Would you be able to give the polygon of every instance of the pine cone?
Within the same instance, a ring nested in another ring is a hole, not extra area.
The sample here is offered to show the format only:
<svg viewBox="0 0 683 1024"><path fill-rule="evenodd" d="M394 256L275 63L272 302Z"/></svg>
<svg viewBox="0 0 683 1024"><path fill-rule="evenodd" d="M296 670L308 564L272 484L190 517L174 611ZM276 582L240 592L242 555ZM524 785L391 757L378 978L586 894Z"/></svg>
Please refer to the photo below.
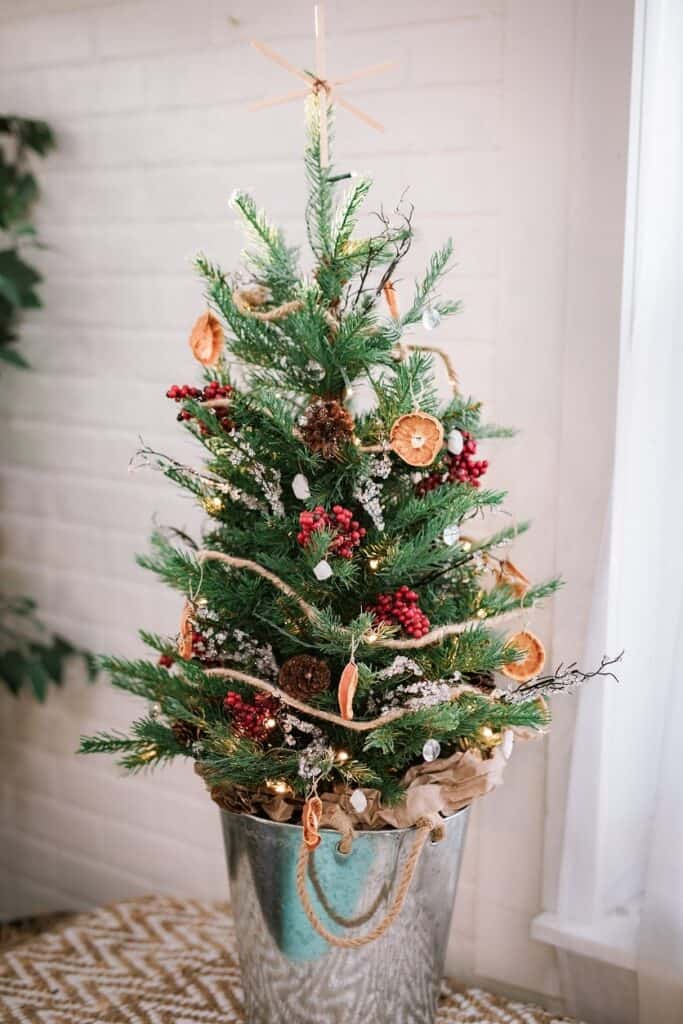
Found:
<svg viewBox="0 0 683 1024"><path fill-rule="evenodd" d="M306 654L291 657L281 666L278 679L278 684L283 691L291 696L307 702L311 697L328 689L331 681L331 675L329 667L325 661Z"/></svg>
<svg viewBox="0 0 683 1024"><path fill-rule="evenodd" d="M320 453L327 459L337 458L343 445L351 440L354 430L354 420L348 411L336 399L318 399L309 405L301 431L301 436L311 450Z"/></svg>
<svg viewBox="0 0 683 1024"><path fill-rule="evenodd" d="M463 681L470 685L486 690L490 690L495 688L495 678L492 672L472 672L463 674Z"/></svg>
<svg viewBox="0 0 683 1024"><path fill-rule="evenodd" d="M172 723L172 730L179 744L188 748L190 747L201 738L202 732L200 728L187 721L178 720Z"/></svg>

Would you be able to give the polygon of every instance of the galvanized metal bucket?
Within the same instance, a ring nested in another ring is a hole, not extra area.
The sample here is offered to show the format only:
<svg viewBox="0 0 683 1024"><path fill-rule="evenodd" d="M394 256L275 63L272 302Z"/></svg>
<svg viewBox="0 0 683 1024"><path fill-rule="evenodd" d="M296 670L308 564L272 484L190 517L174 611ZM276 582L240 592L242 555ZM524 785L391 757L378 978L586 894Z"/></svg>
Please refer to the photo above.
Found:
<svg viewBox="0 0 683 1024"><path fill-rule="evenodd" d="M444 820L444 839L424 845L401 913L382 937L358 950L332 947L310 925L297 892L295 878L302 837L302 827L222 811L222 820L248 1024L433 1024L469 813L468 807ZM339 832L322 829L322 842L309 862L308 889L318 917L332 933L350 937L367 933L387 912L404 862L414 845L415 829L403 829L357 833L350 854L339 853Z"/></svg>

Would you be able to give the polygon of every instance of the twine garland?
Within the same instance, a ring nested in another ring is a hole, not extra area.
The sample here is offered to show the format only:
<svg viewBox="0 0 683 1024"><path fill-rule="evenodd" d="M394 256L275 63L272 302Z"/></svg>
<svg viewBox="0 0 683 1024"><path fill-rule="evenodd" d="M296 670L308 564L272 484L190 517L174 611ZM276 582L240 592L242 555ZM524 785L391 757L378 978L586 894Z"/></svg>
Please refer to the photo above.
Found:
<svg viewBox="0 0 683 1024"><path fill-rule="evenodd" d="M275 322L281 320L294 313L302 310L305 304L300 300L293 300L268 310L262 311L255 307L263 303L254 301L252 289L235 289L232 293L232 299L235 306L241 315L253 318L263 322Z"/></svg>
<svg viewBox="0 0 683 1024"><path fill-rule="evenodd" d="M374 719L362 721L348 720L336 714L309 705L289 695L273 684L254 676L236 669L224 668L205 669L205 674L212 677L233 679L275 696L283 703L305 714L359 733L366 732L399 719L412 712L411 709L396 709ZM453 698L463 691L463 687L453 687L451 692Z"/></svg>
<svg viewBox="0 0 683 1024"><path fill-rule="evenodd" d="M234 568L242 568L261 576L269 581L277 589L297 603L309 621L314 625L318 625L320 620L319 612L296 593L292 587L275 574L252 560L205 549L199 552L198 557L200 563L211 560L220 561ZM400 639L391 638L370 640L366 638L365 642L377 648L396 650L408 650L423 648L440 642L449 637L456 636L474 627L481 625L481 619L475 618L461 623L448 624L435 628L420 638ZM498 622L520 614L518 608L492 617ZM346 630L350 641L355 637L350 630Z"/></svg>

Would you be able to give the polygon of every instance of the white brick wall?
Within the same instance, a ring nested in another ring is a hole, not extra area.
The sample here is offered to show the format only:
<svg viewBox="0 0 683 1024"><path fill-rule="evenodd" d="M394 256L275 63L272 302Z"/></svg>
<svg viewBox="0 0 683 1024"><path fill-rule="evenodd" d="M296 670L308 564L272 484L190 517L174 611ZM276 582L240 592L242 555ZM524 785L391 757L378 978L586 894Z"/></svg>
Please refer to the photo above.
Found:
<svg viewBox="0 0 683 1024"><path fill-rule="evenodd" d="M252 35L265 38L297 62L311 63L310 4L256 0L4 0L0 12L0 95L5 109L49 118L59 135L59 150L41 169L45 195L37 218L48 249L41 254L46 309L26 321L25 346L36 371L3 375L0 441L0 550L4 580L36 595L49 622L91 648L135 654L137 627L174 630L180 605L133 564L156 512L162 522L193 525L195 512L156 477L126 473L139 433L163 450L182 453L183 443L163 393L169 382L192 379L185 334L201 305L201 288L188 269L188 257L199 247L231 266L241 244L226 204L235 185L250 187L296 241L302 238L301 112L296 106L250 115L246 101L290 88L290 81L245 45ZM572 169L581 159L581 112L575 99L584 73L574 25L587 0L396 0L392 3L329 0L330 67L344 70L393 56L398 68L353 90L389 130L377 136L342 113L337 124L341 166L371 171L377 182L375 202L394 203L408 184L420 233L409 268L418 271L431 249L452 233L459 263L451 285L466 311L438 340L450 347L467 388L491 403L490 416L523 427L523 439L491 448L491 483L511 487L513 514L534 514L539 527L515 552L534 575L550 574L560 564L558 486L592 484L596 519L585 525L586 543L563 568L581 584L563 600L564 616L579 624L562 635L577 643L599 529L600 475L562 461L571 417L561 406L563 366L570 360L565 299L576 219L595 224L573 201ZM79 732L128 723L132 702L102 685L88 690L76 675L43 709L0 696L0 916L68 906L79 907L150 889L222 898L225 884L217 814L189 769L179 766L153 777L122 782L107 760L74 757ZM518 750L504 788L475 810L461 885L449 963L458 976L554 998L559 990L553 954L528 939L529 920L540 907L546 754L543 743ZM615 258L599 377L608 381L613 368L619 224L627 79L623 46L604 67L605 95L591 95L616 127L608 138L591 140L602 161L603 194L615 197L583 260ZM581 409L581 386L594 387L588 363L575 376L581 420L594 424L593 464L604 474L609 460L609 402ZM628 0L605 0L602 13L624 37ZM534 624L550 640L552 613L542 612ZM597 318L606 301L600 293L589 298Z"/></svg>

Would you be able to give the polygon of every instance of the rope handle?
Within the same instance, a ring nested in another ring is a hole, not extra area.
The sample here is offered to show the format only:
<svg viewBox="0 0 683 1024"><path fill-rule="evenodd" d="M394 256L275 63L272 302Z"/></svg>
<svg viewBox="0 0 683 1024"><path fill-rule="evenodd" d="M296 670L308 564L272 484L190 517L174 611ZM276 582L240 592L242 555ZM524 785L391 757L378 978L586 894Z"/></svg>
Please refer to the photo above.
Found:
<svg viewBox="0 0 683 1024"><path fill-rule="evenodd" d="M302 906L311 925L316 932L331 945L339 948L354 949L370 944L384 935L401 913L423 848L430 834L435 831L433 822L427 818L420 818L416 823L416 833L413 845L404 865L400 880L392 903L383 919L369 932L362 936L346 937L336 935L329 931L320 920L312 904L306 884L306 875L310 857L313 851L306 842L302 840L296 869L296 887ZM436 830L435 839L440 834Z"/></svg>

